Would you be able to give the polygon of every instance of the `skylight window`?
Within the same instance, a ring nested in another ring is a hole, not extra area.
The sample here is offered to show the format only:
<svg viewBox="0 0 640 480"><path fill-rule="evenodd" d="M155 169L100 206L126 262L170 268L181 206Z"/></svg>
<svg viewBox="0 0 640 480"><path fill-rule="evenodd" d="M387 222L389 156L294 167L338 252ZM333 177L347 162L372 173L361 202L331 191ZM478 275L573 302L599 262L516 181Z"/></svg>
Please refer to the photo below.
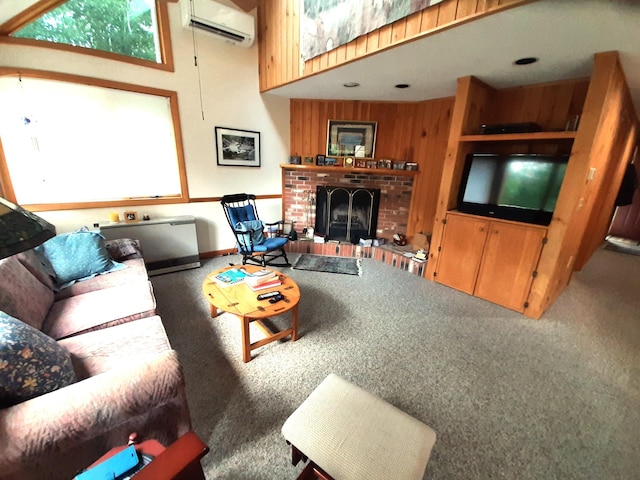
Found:
<svg viewBox="0 0 640 480"><path fill-rule="evenodd" d="M82 47L118 54L158 63L163 63L155 0L69 0L10 35L14 37L31 39Z"/></svg>

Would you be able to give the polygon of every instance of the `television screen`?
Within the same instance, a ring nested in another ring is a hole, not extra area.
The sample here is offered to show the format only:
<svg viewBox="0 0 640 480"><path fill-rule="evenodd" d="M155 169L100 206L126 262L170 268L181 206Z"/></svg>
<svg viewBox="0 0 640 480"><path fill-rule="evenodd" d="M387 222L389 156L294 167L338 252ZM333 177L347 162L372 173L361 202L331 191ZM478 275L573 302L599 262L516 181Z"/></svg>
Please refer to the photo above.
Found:
<svg viewBox="0 0 640 480"><path fill-rule="evenodd" d="M496 154L469 154L467 157L459 195L458 210L468 213L543 225L549 225L553 214L568 162L569 155L516 154L502 155Z"/></svg>

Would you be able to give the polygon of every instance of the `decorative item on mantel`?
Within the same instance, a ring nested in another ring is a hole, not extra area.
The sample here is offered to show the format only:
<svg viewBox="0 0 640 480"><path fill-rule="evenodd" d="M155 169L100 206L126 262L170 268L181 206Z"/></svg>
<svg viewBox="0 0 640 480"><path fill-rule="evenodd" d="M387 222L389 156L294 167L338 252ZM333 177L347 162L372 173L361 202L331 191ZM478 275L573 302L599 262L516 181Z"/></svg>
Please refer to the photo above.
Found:
<svg viewBox="0 0 640 480"><path fill-rule="evenodd" d="M392 160L386 159L380 159L378 163L378 168L387 169L391 169L392 167Z"/></svg>

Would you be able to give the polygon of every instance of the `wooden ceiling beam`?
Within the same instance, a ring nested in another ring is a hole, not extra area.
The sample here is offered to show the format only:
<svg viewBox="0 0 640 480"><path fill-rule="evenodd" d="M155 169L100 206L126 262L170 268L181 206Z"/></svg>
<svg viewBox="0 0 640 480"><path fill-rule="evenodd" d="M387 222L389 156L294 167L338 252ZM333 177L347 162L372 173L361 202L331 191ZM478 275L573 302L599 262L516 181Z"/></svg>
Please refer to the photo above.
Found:
<svg viewBox="0 0 640 480"><path fill-rule="evenodd" d="M248 12L252 10L257 7L257 0L233 0L231 1L246 12Z"/></svg>

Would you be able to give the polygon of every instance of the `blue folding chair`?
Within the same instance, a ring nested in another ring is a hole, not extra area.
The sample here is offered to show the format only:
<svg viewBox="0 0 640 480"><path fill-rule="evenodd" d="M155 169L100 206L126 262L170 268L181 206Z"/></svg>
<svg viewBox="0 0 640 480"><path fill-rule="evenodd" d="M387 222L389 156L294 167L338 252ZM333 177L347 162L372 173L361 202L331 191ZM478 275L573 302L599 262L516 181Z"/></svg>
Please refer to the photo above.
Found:
<svg viewBox="0 0 640 480"><path fill-rule="evenodd" d="M258 215L255 202L255 195L242 193L222 196L221 203L230 226L236 238L238 251L242 256L242 264L244 265L248 262L263 266L271 265L278 266L290 266L284 247L289 239L285 236L265 237L264 233L265 227L270 231L279 232L283 231L284 224L283 220L272 223L261 222ZM272 263L277 259L282 257L285 263Z"/></svg>

